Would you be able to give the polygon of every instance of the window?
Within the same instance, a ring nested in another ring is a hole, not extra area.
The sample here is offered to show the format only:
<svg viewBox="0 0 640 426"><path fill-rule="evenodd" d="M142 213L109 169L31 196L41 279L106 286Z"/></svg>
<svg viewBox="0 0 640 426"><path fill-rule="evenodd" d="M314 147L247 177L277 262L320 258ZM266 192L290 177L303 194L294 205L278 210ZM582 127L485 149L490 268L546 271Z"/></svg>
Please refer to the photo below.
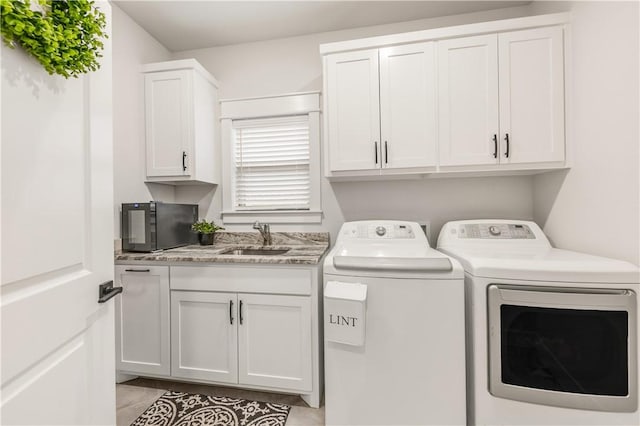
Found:
<svg viewBox="0 0 640 426"><path fill-rule="evenodd" d="M319 93L303 93L270 97L221 101L223 162L223 202L222 219L224 223L252 223L257 220L273 223L321 223L320 201Z"/></svg>
<svg viewBox="0 0 640 426"><path fill-rule="evenodd" d="M309 210L310 205L309 134L309 120L307 115L291 117L233 121L233 145L235 168L235 181L233 199L235 210L253 211L258 210Z"/></svg>

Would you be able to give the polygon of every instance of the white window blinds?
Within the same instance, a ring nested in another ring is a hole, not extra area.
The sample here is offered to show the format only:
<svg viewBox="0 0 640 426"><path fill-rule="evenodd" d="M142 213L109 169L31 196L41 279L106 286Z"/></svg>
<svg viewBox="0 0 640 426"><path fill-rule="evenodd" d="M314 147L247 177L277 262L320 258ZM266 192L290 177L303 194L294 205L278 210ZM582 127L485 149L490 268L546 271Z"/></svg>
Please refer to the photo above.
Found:
<svg viewBox="0 0 640 426"><path fill-rule="evenodd" d="M310 202L309 141L309 122L308 115L273 118L245 120L233 120L235 173L234 200L236 210L309 210Z"/></svg>

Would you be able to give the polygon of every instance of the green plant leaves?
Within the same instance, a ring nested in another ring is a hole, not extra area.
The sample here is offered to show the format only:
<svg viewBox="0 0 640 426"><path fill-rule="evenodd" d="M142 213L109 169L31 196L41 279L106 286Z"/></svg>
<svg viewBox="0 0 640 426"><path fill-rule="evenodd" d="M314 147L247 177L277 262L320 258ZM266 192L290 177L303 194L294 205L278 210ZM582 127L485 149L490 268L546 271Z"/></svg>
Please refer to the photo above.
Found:
<svg viewBox="0 0 640 426"><path fill-rule="evenodd" d="M212 234L220 230L224 230L225 228L219 226L214 223L214 221L209 222L203 219L192 225L192 230L204 234Z"/></svg>
<svg viewBox="0 0 640 426"><path fill-rule="evenodd" d="M5 43L12 48L18 44L37 59L49 74L59 74L66 78L97 70L100 65L98 60L104 47L102 39L108 37L104 31L106 24L106 16L94 6L94 2L89 0L39 0L38 4L43 11L38 10L37 4L33 8L30 0L0 0L0 32Z"/></svg>

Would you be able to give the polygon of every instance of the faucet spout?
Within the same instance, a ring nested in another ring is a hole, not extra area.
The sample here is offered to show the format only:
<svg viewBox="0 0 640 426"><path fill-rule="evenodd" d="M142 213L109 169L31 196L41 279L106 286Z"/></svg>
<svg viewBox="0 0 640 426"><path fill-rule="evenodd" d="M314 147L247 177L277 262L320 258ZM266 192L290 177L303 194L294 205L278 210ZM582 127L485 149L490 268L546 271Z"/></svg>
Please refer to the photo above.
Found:
<svg viewBox="0 0 640 426"><path fill-rule="evenodd" d="M270 230L270 225L268 224L262 224L258 221L256 221L253 225L253 229L257 229L260 233L263 239L263 245L270 245L272 244L272 240Z"/></svg>

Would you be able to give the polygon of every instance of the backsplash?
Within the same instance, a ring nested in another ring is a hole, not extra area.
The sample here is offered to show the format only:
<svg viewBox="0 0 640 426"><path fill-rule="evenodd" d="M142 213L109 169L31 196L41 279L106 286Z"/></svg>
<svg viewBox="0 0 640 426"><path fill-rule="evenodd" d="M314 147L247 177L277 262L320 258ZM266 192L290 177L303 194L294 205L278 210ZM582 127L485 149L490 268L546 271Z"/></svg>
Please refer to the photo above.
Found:
<svg viewBox="0 0 640 426"><path fill-rule="evenodd" d="M329 233L325 232L272 232L272 245L303 245L315 244L322 245L329 243ZM263 241L262 236L257 232L217 232L214 241L215 244L253 244L262 245Z"/></svg>

